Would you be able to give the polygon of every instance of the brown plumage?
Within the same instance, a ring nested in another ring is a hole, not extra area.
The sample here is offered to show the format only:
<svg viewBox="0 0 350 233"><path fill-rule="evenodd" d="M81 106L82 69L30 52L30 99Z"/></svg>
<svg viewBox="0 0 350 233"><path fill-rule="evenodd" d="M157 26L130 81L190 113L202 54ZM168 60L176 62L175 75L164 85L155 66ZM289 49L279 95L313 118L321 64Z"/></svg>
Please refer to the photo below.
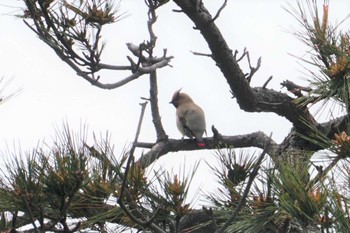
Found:
<svg viewBox="0 0 350 233"><path fill-rule="evenodd" d="M203 141L203 135L206 130L205 114L201 108L196 104L195 104L190 96L184 93L180 93L181 89L174 93L171 103L175 106L176 110L176 121L177 127L183 136L187 136L191 139L194 137L197 141L199 146L203 147L205 145Z"/></svg>

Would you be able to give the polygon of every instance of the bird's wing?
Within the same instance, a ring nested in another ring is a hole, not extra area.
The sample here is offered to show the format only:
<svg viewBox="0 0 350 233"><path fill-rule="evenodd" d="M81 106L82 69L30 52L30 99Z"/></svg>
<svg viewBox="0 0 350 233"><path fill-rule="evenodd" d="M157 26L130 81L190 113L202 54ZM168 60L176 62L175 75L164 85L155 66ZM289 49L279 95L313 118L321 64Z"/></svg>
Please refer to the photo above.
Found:
<svg viewBox="0 0 350 233"><path fill-rule="evenodd" d="M192 140L192 137L195 137L194 133L191 130L188 126L187 126L185 117L179 117L179 121L180 121L184 130L185 135L191 138Z"/></svg>

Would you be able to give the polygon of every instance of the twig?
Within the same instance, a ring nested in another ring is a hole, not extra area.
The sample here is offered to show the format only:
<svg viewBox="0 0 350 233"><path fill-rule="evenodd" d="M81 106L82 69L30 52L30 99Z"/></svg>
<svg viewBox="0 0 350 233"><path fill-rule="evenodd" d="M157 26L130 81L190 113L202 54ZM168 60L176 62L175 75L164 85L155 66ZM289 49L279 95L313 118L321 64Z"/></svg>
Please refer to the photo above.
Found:
<svg viewBox="0 0 350 233"><path fill-rule="evenodd" d="M102 63L98 63L100 64L97 64L97 69L99 70L103 69L114 70L130 70L133 68L130 66L121 66L106 64Z"/></svg>
<svg viewBox="0 0 350 233"><path fill-rule="evenodd" d="M241 61L244 57L246 55L247 55L248 52L247 51L246 47L245 47L241 56L242 57L239 57L236 61L237 63ZM236 50L234 55L235 59L238 53L238 51Z"/></svg>
<svg viewBox="0 0 350 233"><path fill-rule="evenodd" d="M136 146L141 129L143 119L145 110L146 107L148 102L147 101L145 102L140 104L141 106L141 112L135 136L134 141L129 153L130 153L129 156L125 170L124 175L124 177L120 193L120 198L119 196L118 202L121 201L126 187L127 178L128 172L131 164L131 160L132 162L134 158L134 154L136 147Z"/></svg>
<svg viewBox="0 0 350 233"><path fill-rule="evenodd" d="M154 4L152 0L146 0L148 1L150 5L149 4L148 19L147 23L148 29L148 31L150 35L150 44L153 45L151 48L152 51L153 49L154 44L155 45L157 38L153 30L153 25L156 21L157 19L156 10L155 12L156 7L152 4ZM150 56L152 55L151 53Z"/></svg>
<svg viewBox="0 0 350 233"><path fill-rule="evenodd" d="M338 157L337 155L333 161L323 170L318 172L316 176L308 183L308 189L309 189L314 186L317 182L321 181L325 178L327 173L340 161L342 157L338 155Z"/></svg>
<svg viewBox="0 0 350 233"><path fill-rule="evenodd" d="M159 208L156 212L149 220L145 221L143 221L139 219L132 213L129 210L126 206L123 201L124 195L127 191L126 189L128 173L130 168L131 163L134 159L134 154L139 135L141 131L141 128L145 110L146 107L148 102L147 101L139 105L141 105L141 112L138 125L136 132L134 141L129 153L130 153L125 170L121 189L120 194L118 199L118 203L123 210L124 212L132 221L141 226L148 226L154 230L156 232L160 233L164 233L164 231L156 225L152 223L159 211ZM136 209L135 210L141 215L143 214Z"/></svg>
<svg viewBox="0 0 350 233"><path fill-rule="evenodd" d="M151 149L156 143L141 142L137 142L136 145L136 146L140 148L144 148Z"/></svg>
<svg viewBox="0 0 350 233"><path fill-rule="evenodd" d="M258 70L260 68L261 64L261 57L258 59L256 67L252 67L250 59L249 52L247 52L247 56L248 62L250 68L250 72L247 78L248 83L250 83L253 76Z"/></svg>
<svg viewBox="0 0 350 233"><path fill-rule="evenodd" d="M211 23L215 21L220 15L220 14L224 8L225 8L227 4L227 0L225 0L223 4L219 9L215 16L214 16L212 20L209 21L209 23Z"/></svg>
<svg viewBox="0 0 350 233"><path fill-rule="evenodd" d="M270 76L267 80L262 87L264 89L266 89L266 87L271 80L272 80L273 76Z"/></svg>
<svg viewBox="0 0 350 233"><path fill-rule="evenodd" d="M213 124L211 128L213 133L213 138L217 140L222 140L222 136L219 132L215 127Z"/></svg>
<svg viewBox="0 0 350 233"><path fill-rule="evenodd" d="M236 49L233 55L233 56L236 61L237 58L238 50Z"/></svg>
<svg viewBox="0 0 350 233"><path fill-rule="evenodd" d="M212 55L210 54L201 53L192 51L190 51L193 55L204 56L208 57L212 57Z"/></svg>
<svg viewBox="0 0 350 233"><path fill-rule="evenodd" d="M255 178L258 173L258 171L260 168L261 163L264 158L264 157L267 152L269 146L270 146L270 142L269 140L265 147L263 151L256 162L256 163L251 173L243 194L237 206L232 214L222 227L217 230L216 233L223 233L231 223L235 220L238 215L238 214L246 201L246 199L249 193L250 189L251 186ZM270 135L270 139L271 139L272 135L272 132Z"/></svg>
<svg viewBox="0 0 350 233"><path fill-rule="evenodd" d="M137 69L136 70L137 65L132 59L130 56L127 56L127 58L129 61L131 65L131 69L132 73L135 73Z"/></svg>
<svg viewBox="0 0 350 233"><path fill-rule="evenodd" d="M183 13L183 10L179 9L173 9L172 11L176 13Z"/></svg>
<svg viewBox="0 0 350 233"><path fill-rule="evenodd" d="M151 99L149 98L144 97L140 97L140 99L147 101L151 101Z"/></svg>

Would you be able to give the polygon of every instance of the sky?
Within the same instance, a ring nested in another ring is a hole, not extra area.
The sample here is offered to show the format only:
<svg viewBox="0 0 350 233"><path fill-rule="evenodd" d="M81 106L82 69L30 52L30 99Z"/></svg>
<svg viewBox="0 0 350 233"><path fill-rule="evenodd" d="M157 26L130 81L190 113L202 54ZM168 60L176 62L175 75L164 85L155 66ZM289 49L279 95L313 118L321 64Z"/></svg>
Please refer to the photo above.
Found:
<svg viewBox="0 0 350 233"><path fill-rule="evenodd" d="M133 141L140 113L140 97L148 97L149 88L147 75L115 90L103 90L93 86L75 74L73 70L67 65L25 25L21 19L14 16L23 12L23 1L3 0L0 5L0 49L2 56L0 56L0 77L13 80L1 95L21 89L21 93L0 106L0 151L29 150L44 142L49 145L57 133L62 131L62 126L67 123L73 131L78 132L86 124L90 140L93 132L98 136L109 132L117 156ZM170 138L182 138L175 125L175 108L169 104L173 93L180 88L191 96L197 104L202 107L206 115L208 137L212 136L210 129L212 124L224 135L235 135L261 131L269 135L272 131L275 142L281 142L288 133L292 125L285 119L270 113L247 113L239 109L235 99L231 98L228 85L216 65L210 58L193 55L190 51L209 53L209 49L199 32L193 29L193 24L184 14L172 12L179 7L171 2L160 9L154 30L158 38L156 50L160 57L164 48L168 49L168 55L173 55L172 67L165 67L158 71L160 113L165 130ZM263 64L251 82L252 86L262 86L270 75L274 77L267 87L284 92L279 83L287 79L302 83L305 76L303 69L296 58L289 54L305 57L307 48L289 32L298 26L295 19L283 9L289 2L295 5L295 1L259 0L229 0L226 7L215 22L232 50L238 50L241 54L245 46L249 52L253 65L261 55ZM149 38L146 25L147 11L142 1L132 0L123 0L119 10L129 15L122 20L105 28L102 35L107 44L102 60L106 63L118 65L128 65L126 42L138 44ZM190 168L195 162L202 161L198 174L209 174L205 162L215 163L215 151L199 152L171 153L164 156L155 163L155 168L160 167L169 170L180 171L186 163L186 169ZM333 0L330 4L330 19L338 23L350 13L350 2L346 0ZM139 140L143 142L154 142L155 134L148 105ZM222 1L202 0L213 14L221 7ZM105 72L103 78L108 81L118 80L126 74L115 72ZM208 184L198 175L194 182L202 188ZM144 150L138 149L137 154L141 154ZM3 159L11 154L4 153ZM247 65L242 65L247 73Z"/></svg>

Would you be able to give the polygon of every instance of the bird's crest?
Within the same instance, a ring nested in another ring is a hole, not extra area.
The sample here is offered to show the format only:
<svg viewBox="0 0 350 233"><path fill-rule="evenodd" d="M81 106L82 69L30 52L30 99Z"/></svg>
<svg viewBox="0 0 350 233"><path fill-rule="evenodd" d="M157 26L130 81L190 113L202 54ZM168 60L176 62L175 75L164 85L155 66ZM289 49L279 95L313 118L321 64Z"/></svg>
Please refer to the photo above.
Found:
<svg viewBox="0 0 350 233"><path fill-rule="evenodd" d="M174 92L176 93L174 93L171 101L169 102L172 104L176 107L178 106L178 102L180 98L180 91L183 89L181 88L178 90Z"/></svg>

